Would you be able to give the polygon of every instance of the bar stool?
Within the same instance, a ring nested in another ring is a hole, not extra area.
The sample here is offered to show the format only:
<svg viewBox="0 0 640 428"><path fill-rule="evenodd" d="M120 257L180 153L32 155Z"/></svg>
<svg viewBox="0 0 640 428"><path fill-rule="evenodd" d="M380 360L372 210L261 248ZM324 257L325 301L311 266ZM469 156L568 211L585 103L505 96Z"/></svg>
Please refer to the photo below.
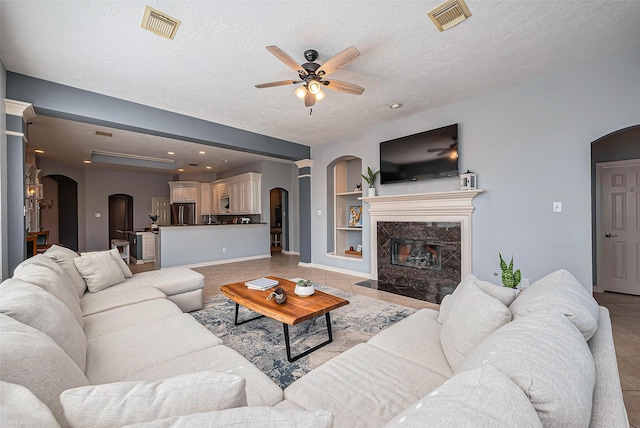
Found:
<svg viewBox="0 0 640 428"><path fill-rule="evenodd" d="M130 261L130 253L129 246L130 244L128 240L118 239L112 239L111 242L111 249L115 249L119 247L123 247L122 252L120 252L120 256L124 259L128 265Z"/></svg>
<svg viewBox="0 0 640 428"><path fill-rule="evenodd" d="M272 232L272 246L277 247L281 245L280 233L276 232Z"/></svg>

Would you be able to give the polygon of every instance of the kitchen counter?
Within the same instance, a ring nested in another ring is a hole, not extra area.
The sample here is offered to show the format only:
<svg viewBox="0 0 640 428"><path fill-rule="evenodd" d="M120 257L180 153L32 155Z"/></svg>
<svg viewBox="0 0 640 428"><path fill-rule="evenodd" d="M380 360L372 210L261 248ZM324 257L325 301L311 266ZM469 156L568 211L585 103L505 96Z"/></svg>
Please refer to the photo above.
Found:
<svg viewBox="0 0 640 428"><path fill-rule="evenodd" d="M175 266L192 266L224 263L270 257L270 233L269 226L265 223L251 223L247 224L227 224L174 225L160 226L157 236L156 265L160 268Z"/></svg>

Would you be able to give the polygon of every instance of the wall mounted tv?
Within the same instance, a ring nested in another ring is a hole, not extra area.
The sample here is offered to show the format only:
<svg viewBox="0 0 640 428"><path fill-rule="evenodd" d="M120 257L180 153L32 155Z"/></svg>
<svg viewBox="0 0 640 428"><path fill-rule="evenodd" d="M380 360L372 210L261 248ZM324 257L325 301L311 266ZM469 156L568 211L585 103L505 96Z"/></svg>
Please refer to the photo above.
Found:
<svg viewBox="0 0 640 428"><path fill-rule="evenodd" d="M459 174L458 167L458 123L447 126L387 141L380 143L380 172L381 184L456 176Z"/></svg>

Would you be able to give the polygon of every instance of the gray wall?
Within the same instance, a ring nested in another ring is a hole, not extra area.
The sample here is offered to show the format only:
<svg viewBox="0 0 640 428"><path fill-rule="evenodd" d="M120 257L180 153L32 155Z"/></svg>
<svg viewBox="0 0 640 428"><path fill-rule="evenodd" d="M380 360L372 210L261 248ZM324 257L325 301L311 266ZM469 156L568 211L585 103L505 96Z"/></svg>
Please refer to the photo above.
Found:
<svg viewBox="0 0 640 428"><path fill-rule="evenodd" d="M6 112L4 100L6 96L6 69L0 60L0 278L3 280L10 276L8 265L8 232L7 211L7 147L6 124Z"/></svg>
<svg viewBox="0 0 640 428"><path fill-rule="evenodd" d="M56 174L64 175L78 182L78 231L79 251L91 251L108 249L109 245L108 216L108 196L117 193L127 194L133 197L134 217L134 229L141 229L147 227L150 222L148 215L151 211L151 197L169 197L169 189L168 182L174 178L167 174L149 174L126 171L116 171L98 168L81 169L71 167L42 159L39 166L42 170L41 176ZM100 213L100 218L95 217L95 213Z"/></svg>
<svg viewBox="0 0 640 428"><path fill-rule="evenodd" d="M359 153L365 170L368 165L379 168L379 142L455 123L460 125L460 170L470 169L478 174L479 187L487 191L474 200L473 229L473 271L482 278L500 281L492 275L498 271L498 253L515 256L515 265L532 281L556 269L566 268L588 287L592 286L591 229L591 170L590 143L614 131L638 124L640 115L640 50L636 49L562 71L373 128L361 135L355 135L312 150L313 160L312 213L321 208L326 213L326 165L344 154ZM369 273L369 216L365 214L363 218L364 263L331 259L325 255L326 216L312 216L313 263ZM378 194L383 195L458 190L458 180L454 178L378 186ZM553 201L563 202L563 213L552 213Z"/></svg>

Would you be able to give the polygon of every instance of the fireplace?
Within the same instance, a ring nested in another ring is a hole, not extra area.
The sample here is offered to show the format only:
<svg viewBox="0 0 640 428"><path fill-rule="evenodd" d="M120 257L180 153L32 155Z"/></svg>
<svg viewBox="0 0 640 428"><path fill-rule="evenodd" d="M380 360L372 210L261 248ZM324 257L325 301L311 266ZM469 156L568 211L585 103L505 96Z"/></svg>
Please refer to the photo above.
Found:
<svg viewBox="0 0 640 428"><path fill-rule="evenodd" d="M471 272L471 215L474 208L470 201L483 190L463 191L368 197L362 199L369 204L371 242L371 271L373 280L369 283L378 289L439 304L445 296L453 291L462 278Z"/></svg>

